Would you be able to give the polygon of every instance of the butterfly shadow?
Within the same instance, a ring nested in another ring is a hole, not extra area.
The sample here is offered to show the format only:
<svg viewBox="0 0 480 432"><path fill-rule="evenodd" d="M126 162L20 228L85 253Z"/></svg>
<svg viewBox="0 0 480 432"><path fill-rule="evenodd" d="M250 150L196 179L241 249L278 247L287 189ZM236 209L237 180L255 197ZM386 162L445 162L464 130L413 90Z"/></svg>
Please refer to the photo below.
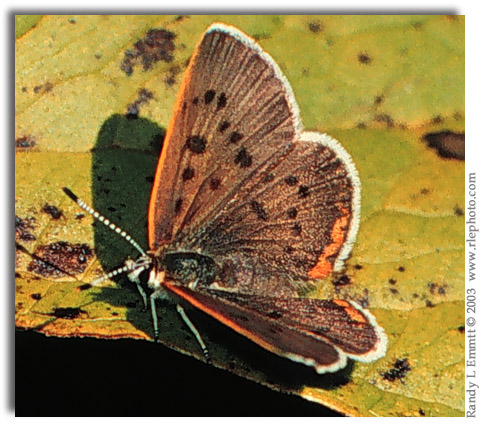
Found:
<svg viewBox="0 0 480 432"><path fill-rule="evenodd" d="M127 232L146 250L148 250L147 229L147 212L156 166L163 144L165 129L150 120L140 117L115 114L103 122L92 152L92 186L93 208ZM94 220L94 237L96 256L105 272L121 267L129 256L135 260L140 254L122 238L102 223ZM94 299L116 306L128 307L128 320L137 328L149 334L151 326L147 314L143 313L143 305L135 287L124 275L117 277L118 288L104 288Z"/></svg>

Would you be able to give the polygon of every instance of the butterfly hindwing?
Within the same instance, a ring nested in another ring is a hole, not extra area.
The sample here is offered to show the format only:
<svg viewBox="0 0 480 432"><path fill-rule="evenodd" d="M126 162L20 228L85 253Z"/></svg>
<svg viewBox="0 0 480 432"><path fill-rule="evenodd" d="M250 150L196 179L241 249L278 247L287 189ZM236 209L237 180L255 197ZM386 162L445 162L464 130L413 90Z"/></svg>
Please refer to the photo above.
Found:
<svg viewBox="0 0 480 432"><path fill-rule="evenodd" d="M177 286L170 286L171 291L187 301L268 350L284 357L315 367L319 373L337 370L345 366L347 357L362 361L371 361L384 355L386 344L385 334L376 324L374 317L353 303L342 300L323 300L304 298L285 298L233 293L228 291L210 290L193 291Z"/></svg>
<svg viewBox="0 0 480 432"><path fill-rule="evenodd" d="M224 201L243 185L248 178L270 160L281 157L288 149L299 130L298 110L289 85L272 59L257 46L254 41L232 27L216 24L206 32L190 61L181 87L158 166L149 210L149 239L152 250L171 241L179 231L186 232L200 226L222 207Z"/></svg>

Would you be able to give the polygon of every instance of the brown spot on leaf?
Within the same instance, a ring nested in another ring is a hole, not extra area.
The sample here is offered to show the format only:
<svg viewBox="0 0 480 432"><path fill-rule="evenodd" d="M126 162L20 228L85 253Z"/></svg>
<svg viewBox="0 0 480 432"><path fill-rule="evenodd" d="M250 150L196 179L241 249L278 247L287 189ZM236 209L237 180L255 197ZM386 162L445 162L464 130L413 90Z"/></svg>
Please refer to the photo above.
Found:
<svg viewBox="0 0 480 432"><path fill-rule="evenodd" d="M403 382L403 378L405 378L407 374L411 369L410 365L407 358L397 359L394 364L392 368L385 372L381 372L380 374L383 378L385 380L393 382L399 379Z"/></svg>
<svg viewBox="0 0 480 432"><path fill-rule="evenodd" d="M52 218L52 219L56 220L60 219L63 215L62 211L57 208L56 206L48 204L45 204L42 209L43 212L50 215Z"/></svg>
<svg viewBox="0 0 480 432"><path fill-rule="evenodd" d="M72 244L64 241L60 241L44 246L39 246L35 251L33 255L33 259L28 266L28 270L41 276L56 278L67 276L72 276L83 273L94 254L92 249L87 244Z"/></svg>
<svg viewBox="0 0 480 432"><path fill-rule="evenodd" d="M308 27L309 31L312 33L317 34L323 31L324 30L324 26L323 25L320 21L316 20L309 22Z"/></svg>
<svg viewBox="0 0 480 432"><path fill-rule="evenodd" d="M425 134L422 138L427 144L428 147L435 149L438 155L443 158L450 159L465 160L465 133L456 133L446 130L443 131Z"/></svg>
<svg viewBox="0 0 480 432"><path fill-rule="evenodd" d="M149 70L156 62L163 61L167 63L173 61L173 53L175 49L175 45L174 40L176 36L173 32L163 29L150 29L144 38L140 39L135 43L133 48L125 52L123 60L120 67L127 75L131 75L135 66L139 65L143 66L143 70Z"/></svg>
<svg viewBox="0 0 480 432"><path fill-rule="evenodd" d="M391 116L385 113L380 113L375 116L374 119L376 122L385 124L386 126L390 128L394 126L394 121Z"/></svg>
<svg viewBox="0 0 480 432"><path fill-rule="evenodd" d="M154 96L153 92L152 92L147 89L143 88L138 91L136 100L131 104L127 108L126 115L128 119L137 119L140 112L141 105L147 105Z"/></svg>
<svg viewBox="0 0 480 432"><path fill-rule="evenodd" d="M34 138L30 136L26 135L18 138L15 141L15 148L18 149L28 149L32 148L37 144Z"/></svg>
<svg viewBox="0 0 480 432"><path fill-rule="evenodd" d="M357 56L358 61L362 64L369 64L373 61L371 57L368 53L364 52L360 53Z"/></svg>
<svg viewBox="0 0 480 432"><path fill-rule="evenodd" d="M35 235L31 232L35 228L36 220L34 217L29 217L23 219L15 215L15 237L17 240L28 241L32 241L36 240Z"/></svg>
<svg viewBox="0 0 480 432"><path fill-rule="evenodd" d="M77 318L80 314L86 314L86 311L76 307L66 307L64 308L55 308L51 314L50 315L63 319L73 319Z"/></svg>

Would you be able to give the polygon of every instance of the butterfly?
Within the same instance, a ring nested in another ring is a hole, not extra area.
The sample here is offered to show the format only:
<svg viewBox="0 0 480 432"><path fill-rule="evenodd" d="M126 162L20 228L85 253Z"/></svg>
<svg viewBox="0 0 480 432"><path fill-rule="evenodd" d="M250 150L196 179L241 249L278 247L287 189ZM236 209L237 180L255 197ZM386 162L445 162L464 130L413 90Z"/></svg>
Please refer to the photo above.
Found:
<svg viewBox="0 0 480 432"><path fill-rule="evenodd" d="M146 306L150 300L155 339L158 335L157 301L171 301L194 334L207 357L208 350L200 334L188 317L182 305L187 304L201 310L271 352L315 368L318 373L332 372L344 367L348 358L365 362L376 360L386 353L387 337L372 315L354 302L340 299L326 300L302 297L300 293L309 282L323 278L341 269L352 248L358 230L360 211L360 181L355 167L348 153L337 141L327 135L303 130L298 107L289 83L273 59L252 39L234 27L216 22L207 29L190 60L177 99L158 164L148 214L148 233L150 250L146 252L126 233L120 232L142 254L136 261L128 260L123 268L108 274L107 278L125 271L136 284ZM115 225L94 211L65 187L65 192L81 206L114 230ZM140 281L143 274L147 275L152 295L148 297Z"/></svg>

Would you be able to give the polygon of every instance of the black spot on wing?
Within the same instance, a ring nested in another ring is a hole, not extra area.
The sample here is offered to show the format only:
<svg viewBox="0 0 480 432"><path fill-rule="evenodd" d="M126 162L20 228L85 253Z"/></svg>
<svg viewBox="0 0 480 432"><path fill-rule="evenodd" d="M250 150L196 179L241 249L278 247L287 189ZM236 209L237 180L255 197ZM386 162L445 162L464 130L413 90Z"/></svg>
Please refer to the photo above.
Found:
<svg viewBox="0 0 480 432"><path fill-rule="evenodd" d="M200 154L204 153L206 148L206 140L198 135L194 135L187 138L186 144L187 148L193 152L193 153Z"/></svg>
<svg viewBox="0 0 480 432"><path fill-rule="evenodd" d="M268 183L272 182L275 178L275 175L272 173L268 173L268 174L264 176L262 180L264 183Z"/></svg>
<svg viewBox="0 0 480 432"><path fill-rule="evenodd" d="M215 97L215 91L213 90L207 90L204 95L204 101L206 105L210 104L213 100Z"/></svg>
<svg viewBox="0 0 480 432"><path fill-rule="evenodd" d="M289 219L295 219L297 216L298 212L296 208L294 207L287 209L287 215Z"/></svg>
<svg viewBox="0 0 480 432"><path fill-rule="evenodd" d="M309 187L304 185L300 185L298 192L300 198L304 198L308 197L310 192L309 191Z"/></svg>
<svg viewBox="0 0 480 432"><path fill-rule="evenodd" d="M218 178L214 178L216 177L210 179L209 185L211 190L217 190L221 184L221 180Z"/></svg>
<svg viewBox="0 0 480 432"><path fill-rule="evenodd" d="M235 157L234 162L235 164L240 166L242 168L246 168L251 166L252 164L252 157L247 151L245 148L241 148Z"/></svg>
<svg viewBox="0 0 480 432"><path fill-rule="evenodd" d="M299 223L295 223L292 228L293 234L296 236L300 236L302 232L302 228L300 224Z"/></svg>
<svg viewBox="0 0 480 432"><path fill-rule="evenodd" d="M268 215L262 204L257 201L253 200L250 202L250 206L252 210L256 215L258 219L265 221L269 220L268 219Z"/></svg>
<svg viewBox="0 0 480 432"><path fill-rule="evenodd" d="M184 201L180 198L176 200L174 210L175 214L177 214L181 211L183 202Z"/></svg>
<svg viewBox="0 0 480 432"><path fill-rule="evenodd" d="M267 316L270 318L274 319L278 319L282 317L284 315L281 312L274 310L267 312Z"/></svg>
<svg viewBox="0 0 480 432"><path fill-rule="evenodd" d="M242 134L238 132L234 131L230 136L230 143L236 143L240 141L243 137L243 134Z"/></svg>
<svg viewBox="0 0 480 432"><path fill-rule="evenodd" d="M231 125L230 122L226 121L224 121L220 124L219 129L219 131L222 132L226 131L230 126Z"/></svg>
<svg viewBox="0 0 480 432"><path fill-rule="evenodd" d="M217 100L217 109L221 109L225 107L227 103L227 99L225 93L222 92L219 96Z"/></svg>
<svg viewBox="0 0 480 432"><path fill-rule="evenodd" d="M285 183L289 186L293 186L297 184L298 182L298 180L296 176L289 176L285 178Z"/></svg>
<svg viewBox="0 0 480 432"><path fill-rule="evenodd" d="M195 172L193 168L192 167L189 167L185 168L182 174L182 180L185 181L191 180L194 176Z"/></svg>

